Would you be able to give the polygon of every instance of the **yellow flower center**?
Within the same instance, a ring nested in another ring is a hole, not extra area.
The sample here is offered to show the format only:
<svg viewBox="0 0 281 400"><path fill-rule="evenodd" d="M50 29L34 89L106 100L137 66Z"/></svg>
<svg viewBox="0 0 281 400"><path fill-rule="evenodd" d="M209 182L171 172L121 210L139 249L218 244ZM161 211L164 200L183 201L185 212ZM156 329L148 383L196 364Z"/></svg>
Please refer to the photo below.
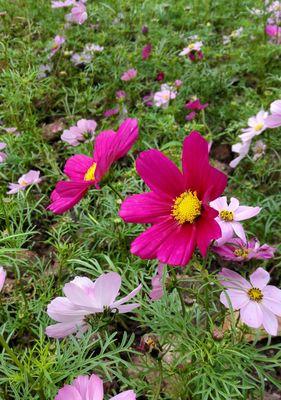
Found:
<svg viewBox="0 0 281 400"><path fill-rule="evenodd" d="M93 164L87 171L84 177L84 180L87 181L93 181L95 178L96 163L93 163Z"/></svg>
<svg viewBox="0 0 281 400"><path fill-rule="evenodd" d="M189 44L189 49L194 49L195 45L196 44L193 43Z"/></svg>
<svg viewBox="0 0 281 400"><path fill-rule="evenodd" d="M245 248L239 248L241 249L236 249L234 252L234 253L237 257L241 257L246 259L248 257L249 253L249 249Z"/></svg>
<svg viewBox="0 0 281 400"><path fill-rule="evenodd" d="M174 218L181 224L188 222L193 223L197 217L201 215L201 206L202 202L198 199L196 190L193 192L190 190L183 193L175 199L173 204L171 213Z"/></svg>
<svg viewBox="0 0 281 400"><path fill-rule="evenodd" d="M259 302L263 299L263 295L261 290L258 288L252 288L248 290L248 295L251 301L252 300L258 302Z"/></svg>
<svg viewBox="0 0 281 400"><path fill-rule="evenodd" d="M21 180L20 183L20 185L25 187L26 186L29 184L25 181L23 180Z"/></svg>
<svg viewBox="0 0 281 400"><path fill-rule="evenodd" d="M232 211L222 210L224 211L220 211L219 215L222 220L229 222L229 221L233 221L234 217L234 215Z"/></svg>
<svg viewBox="0 0 281 400"><path fill-rule="evenodd" d="M170 96L170 94L169 93L165 93L164 95L163 93L163 99L165 100L169 100Z"/></svg>
<svg viewBox="0 0 281 400"><path fill-rule="evenodd" d="M261 130L264 126L265 125L261 122L258 123L254 126L254 130L257 131Z"/></svg>

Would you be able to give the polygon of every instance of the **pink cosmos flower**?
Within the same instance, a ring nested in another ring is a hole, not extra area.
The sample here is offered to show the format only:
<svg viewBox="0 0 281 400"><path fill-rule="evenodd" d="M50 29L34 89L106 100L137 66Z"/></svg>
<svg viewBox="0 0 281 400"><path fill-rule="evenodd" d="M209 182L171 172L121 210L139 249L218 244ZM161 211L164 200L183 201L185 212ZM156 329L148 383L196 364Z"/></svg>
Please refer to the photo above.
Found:
<svg viewBox="0 0 281 400"><path fill-rule="evenodd" d="M224 267L219 275L220 283L227 288L225 292L221 293L220 300L225 307L230 308L231 305L234 310L239 310L241 321L250 327L257 329L263 326L269 335L277 335L278 327L278 321L276 316L281 316L281 290L274 286L268 284L270 277L269 273L262 268L258 268L255 272L250 275L250 283L239 274Z"/></svg>
<svg viewBox="0 0 281 400"><path fill-rule="evenodd" d="M119 213L125 222L147 224L153 225L131 243L131 252L144 259L152 259L157 258L160 262L172 265L185 266L191 258L197 245L202 255L206 256L208 247L212 240L218 239L221 235L221 229L215 219L217 213L208 203L222 193L227 183L227 176L209 164L208 149L208 142L197 132L193 132L185 139L183 144L182 165L182 173L174 163L158 150L152 149L142 152L135 163L137 171L151 191L147 193L132 195L123 202Z"/></svg>
<svg viewBox="0 0 281 400"><path fill-rule="evenodd" d="M127 153L138 138L138 125L137 120L128 118L120 126L117 133L111 130L101 132L96 138L95 141L93 157L89 157L82 154L75 155L68 159L63 172L71 179L68 181L59 181L51 195L51 199L52 203L46 208L57 214L61 214L69 210L81 200L90 188L94 185L96 189L99 189L99 183L115 161L122 157Z"/></svg>
<svg viewBox="0 0 281 400"><path fill-rule="evenodd" d="M18 184L12 183L9 184L9 188L10 190L6 193L9 194L14 194L20 191L25 190L27 186L29 186L33 184L37 184L41 182L40 173L40 171L32 170L29 171L29 172L23 175L18 179Z"/></svg>
<svg viewBox="0 0 281 400"><path fill-rule="evenodd" d="M164 264L160 263L159 263L157 268L157 272L156 276L153 277L151 281L152 285L152 289L149 294L149 296L153 301L158 300L162 297L164 293L163 288L163 284L162 279L163 281L163 276Z"/></svg>
<svg viewBox="0 0 281 400"><path fill-rule="evenodd" d="M201 41L197 41L188 45L188 46L181 51L179 55L182 56L188 56L191 61L195 61L198 57L198 59L202 59L203 58L203 54L201 50L203 44Z"/></svg>
<svg viewBox="0 0 281 400"><path fill-rule="evenodd" d="M249 140L242 143L237 143L233 145L232 146L232 151L239 154L238 157L237 157L230 162L229 166L232 168L236 168L236 167L240 162L240 161L246 157L249 151L251 143L251 140Z"/></svg>
<svg viewBox="0 0 281 400"><path fill-rule="evenodd" d="M87 19L88 17L86 7L83 1L80 0L74 4L74 6L71 10L70 15L69 13L66 17L67 21L72 22L73 22L80 25L84 23Z"/></svg>
<svg viewBox="0 0 281 400"><path fill-rule="evenodd" d="M277 128L281 126L281 100L277 100L273 102L272 102L270 106L270 111L271 113L272 114L267 117L265 122L267 127L272 128Z"/></svg>
<svg viewBox="0 0 281 400"><path fill-rule="evenodd" d="M90 376L79 376L73 381L71 385L66 385L60 390L54 400L103 400L104 396L103 382L97 375L93 374ZM133 390L128 390L110 398L110 400L136 400L136 395Z"/></svg>
<svg viewBox="0 0 281 400"><path fill-rule="evenodd" d="M254 137L261 134L267 128L266 124L266 120L268 116L268 112L265 112L264 110L260 110L257 115L252 117L248 119L248 123L249 127L245 129L242 129L243 134L239 135L240 139L241 138L242 142L246 142L250 140Z"/></svg>
<svg viewBox="0 0 281 400"><path fill-rule="evenodd" d="M265 29L266 34L272 38L276 38L277 43L280 44L281 44L281 27L277 26L279 25L272 24L268 24Z"/></svg>
<svg viewBox="0 0 281 400"><path fill-rule="evenodd" d="M233 237L235 233L239 237L246 243L246 238L244 230L242 224L239 222L251 218L257 215L261 211L261 207L240 206L238 199L232 197L229 206L227 203L227 197L223 196L216 199L210 202L211 207L219 212L219 214L216 218L217 222L220 226L222 233L221 237L217 241L217 245L219 246L223 244Z"/></svg>
<svg viewBox="0 0 281 400"><path fill-rule="evenodd" d="M116 98L119 99L123 99L127 96L125 91L123 90L120 90L116 91Z"/></svg>
<svg viewBox="0 0 281 400"><path fill-rule="evenodd" d="M162 84L164 85L161 85L161 91L159 91L155 93L153 99L155 107L156 106L165 109L167 108L171 99L175 99L177 95L177 92L170 86L166 84Z"/></svg>
<svg viewBox="0 0 281 400"><path fill-rule="evenodd" d="M70 6L74 4L75 4L75 0L67 0L63 1L52 1L52 8L62 8Z"/></svg>
<svg viewBox="0 0 281 400"><path fill-rule="evenodd" d="M254 238L246 242L239 238L233 238L228 240L228 242L221 246L213 246L212 250L221 257L226 260L241 262L242 261L247 261L251 259L269 259L274 257L275 248L265 244L261 246L258 240Z"/></svg>
<svg viewBox="0 0 281 400"><path fill-rule="evenodd" d="M76 66L85 65L90 63L92 59L92 55L88 53L74 53L71 57L71 59L72 63Z"/></svg>
<svg viewBox="0 0 281 400"><path fill-rule="evenodd" d="M59 323L46 327L46 333L49 337L58 338L62 338L71 334L77 333L79 337L90 327L85 320L86 316L98 313L102 313L106 310L113 312L125 313L130 312L140 305L137 303L125 304L134 297L142 288L141 284L126 296L120 300L116 301L121 285L121 276L117 273L112 272L103 274L94 282L86 277L77 277L73 280L64 286L63 291L66 297L57 297L48 305L47 312L52 319Z"/></svg>
<svg viewBox="0 0 281 400"><path fill-rule="evenodd" d="M121 79L121 80L125 81L129 81L133 79L137 76L137 70L135 69L130 69L128 70L122 74Z"/></svg>
<svg viewBox="0 0 281 400"><path fill-rule="evenodd" d="M2 290L5 282L6 276L6 272L3 267L0 267L0 293Z"/></svg>
<svg viewBox="0 0 281 400"><path fill-rule="evenodd" d="M90 120L82 119L78 121L76 126L74 126L67 130L64 130L62 135L61 136L61 140L71 145L72 146L78 146L81 142L85 141L85 134L90 134L91 136L91 140L93 139L93 135L95 130L96 130L97 124L95 120Z"/></svg>
<svg viewBox="0 0 281 400"><path fill-rule="evenodd" d="M7 155L3 152L0 151L0 163L4 162L7 157ZM0 150L4 150L2 149L6 148L6 143L2 142L0 142Z"/></svg>
<svg viewBox="0 0 281 400"><path fill-rule="evenodd" d="M178 88L182 86L183 82L181 80L177 79L176 81L175 79L174 85L177 89Z"/></svg>
<svg viewBox="0 0 281 400"><path fill-rule="evenodd" d="M152 46L149 42L149 44L145 45L142 50L142 60L146 60L150 57L152 50Z"/></svg>
<svg viewBox="0 0 281 400"><path fill-rule="evenodd" d="M17 137L21 135L21 134L16 127L9 127L7 128L3 128L6 132L10 134L14 134Z"/></svg>
<svg viewBox="0 0 281 400"><path fill-rule="evenodd" d="M65 41L65 38L63 36L57 35L56 35L54 39L53 45L52 45L50 57L54 56L61 47Z"/></svg>

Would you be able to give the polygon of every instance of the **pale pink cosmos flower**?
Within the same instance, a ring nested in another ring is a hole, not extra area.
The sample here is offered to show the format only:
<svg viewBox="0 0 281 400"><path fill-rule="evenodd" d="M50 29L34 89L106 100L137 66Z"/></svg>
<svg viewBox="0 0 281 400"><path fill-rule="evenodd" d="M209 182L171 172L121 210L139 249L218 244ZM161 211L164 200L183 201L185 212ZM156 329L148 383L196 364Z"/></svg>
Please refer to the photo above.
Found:
<svg viewBox="0 0 281 400"><path fill-rule="evenodd" d="M104 396L103 382L97 375L93 374L90 376L79 376L73 381L71 385L66 385L61 389L59 391L54 400L103 400ZM110 398L110 400L136 400L136 393L132 390L128 390Z"/></svg>
<svg viewBox="0 0 281 400"><path fill-rule="evenodd" d="M17 137L21 135L21 134L16 127L6 127L8 128L3 128L6 132L10 134L14 134Z"/></svg>
<svg viewBox="0 0 281 400"><path fill-rule="evenodd" d="M2 290L5 282L6 276L6 272L2 266L0 268L0 293Z"/></svg>
<svg viewBox="0 0 281 400"><path fill-rule="evenodd" d="M228 206L226 195L209 202L211 207L219 212L219 215L215 219L220 226L222 234L220 238L216 240L216 245L220 246L232 238L235 234L239 237L246 243L246 238L244 230L242 225L240 221L246 220L255 216L261 211L261 207L240 206L238 199L232 197Z"/></svg>
<svg viewBox="0 0 281 400"><path fill-rule="evenodd" d="M63 133L61 136L61 140L69 144L74 147L79 145L80 143L85 141L85 136L86 134L90 134L90 139L91 141L94 137L94 133L96 129L97 125L96 121L94 120L90 120L82 119L77 122L77 125L63 131Z"/></svg>
<svg viewBox="0 0 281 400"><path fill-rule="evenodd" d="M236 272L223 268L219 276L220 283L227 289L221 293L220 300L224 306L228 308L232 307L234 311L239 310L241 321L250 327L257 329L263 326L267 333L271 335L277 335L278 329L278 323L277 316L281 317L281 290L274 286L268 284L270 277L269 273L262 268L258 268L255 272L250 275L250 282L249 282Z"/></svg>
<svg viewBox="0 0 281 400"><path fill-rule="evenodd" d="M253 155L253 160L255 161L262 157L265 153L267 147L265 143L262 140L258 140L255 144L253 148L254 156Z"/></svg>
<svg viewBox="0 0 281 400"><path fill-rule="evenodd" d="M87 53L81 52L83 53L75 53L71 56L71 60L74 65L76 66L89 64L92 60L92 55Z"/></svg>
<svg viewBox="0 0 281 400"><path fill-rule="evenodd" d="M192 52L197 52L201 51L202 45L203 47L203 42L201 41L196 41L198 42L191 43L185 48L181 51L179 55L182 56L188 55Z"/></svg>
<svg viewBox="0 0 281 400"><path fill-rule="evenodd" d="M133 69L130 69L123 73L121 77L121 80L125 81L129 81L133 79L137 76L137 70L132 68Z"/></svg>
<svg viewBox="0 0 281 400"><path fill-rule="evenodd" d="M176 81L175 79L174 86L177 88L181 87L183 83L182 80L177 79Z"/></svg>
<svg viewBox="0 0 281 400"><path fill-rule="evenodd" d="M54 8L61 8L68 7L74 4L75 4L75 0L67 0L63 1L52 1L52 3L51 7Z"/></svg>
<svg viewBox="0 0 281 400"><path fill-rule="evenodd" d="M270 111L271 113L272 114L267 117L265 122L267 127L270 128L277 128L281 126L281 100L277 100L273 102L272 102L270 106Z"/></svg>
<svg viewBox="0 0 281 400"><path fill-rule="evenodd" d="M172 87L167 84L162 84L161 86L161 90L155 93L153 99L154 105L161 108L166 109L168 106L171 99L175 99L177 95L177 93Z"/></svg>
<svg viewBox="0 0 281 400"><path fill-rule="evenodd" d="M56 35L53 42L53 45L52 45L50 57L52 57L58 52L65 41L65 38L63 36L57 35Z"/></svg>
<svg viewBox="0 0 281 400"><path fill-rule="evenodd" d="M163 263L159 263L157 269L157 274L152 278L151 282L152 286L152 290L150 291L149 296L153 301L158 300L162 297L164 293L163 288L163 284L162 279L163 281L163 275L164 265Z"/></svg>
<svg viewBox="0 0 281 400"><path fill-rule="evenodd" d="M80 0L74 4L74 6L71 10L70 14L68 14L66 15L66 19L68 22L72 22L81 25L86 21L88 17L86 7L83 1Z"/></svg>
<svg viewBox="0 0 281 400"><path fill-rule="evenodd" d="M257 239L253 238L246 242L239 238L231 238L227 242L221 246L213 246L211 250L221 257L226 260L232 261L239 262L247 261L251 259L269 259L274 257L275 248L266 244L261 245Z"/></svg>
<svg viewBox="0 0 281 400"><path fill-rule="evenodd" d="M91 52L89 53L102 52L104 49L104 47L96 44L93 44L89 43L91 44L86 44L84 48L84 52Z"/></svg>
<svg viewBox="0 0 281 400"><path fill-rule="evenodd" d="M252 117L248 119L248 128L244 129L242 129L243 134L239 135L240 139L241 138L242 142L245 142L250 140L254 137L261 134L263 131L267 129L266 120L268 116L268 112L263 111L265 110L260 110L257 115Z"/></svg>
<svg viewBox="0 0 281 400"><path fill-rule="evenodd" d="M249 152L250 147L251 143L251 140L248 140L248 141L237 143L233 145L232 146L232 151L239 154L238 157L237 157L230 162L229 166L232 168L236 168L236 167L240 162L240 161L246 157Z"/></svg>
<svg viewBox="0 0 281 400"><path fill-rule="evenodd" d="M9 194L14 194L20 191L22 191L26 189L26 187L31 185L41 183L40 172L41 171L31 170L29 172L23 175L18 179L18 184L12 183L9 184L9 188L10 190L6 193Z"/></svg>
<svg viewBox="0 0 281 400"><path fill-rule="evenodd" d="M142 288L141 284L124 298L116 301L116 297L118 296L121 284L121 277L118 273L110 272L101 275L95 282L86 277L77 277L69 283L64 286L63 291L66 297L56 297L48 306L47 311L48 315L59 323L46 327L46 335L55 338L62 338L68 335L76 333L80 336L87 330L89 326L85 320L85 317L92 314L101 313L106 310L113 312L125 313L130 312L140 305L137 303L125 304L134 297Z"/></svg>
<svg viewBox="0 0 281 400"><path fill-rule="evenodd" d="M0 163L4 162L7 157L7 155L3 152L0 151ZM2 142L0 142L0 150L2 150L6 148L6 143Z"/></svg>

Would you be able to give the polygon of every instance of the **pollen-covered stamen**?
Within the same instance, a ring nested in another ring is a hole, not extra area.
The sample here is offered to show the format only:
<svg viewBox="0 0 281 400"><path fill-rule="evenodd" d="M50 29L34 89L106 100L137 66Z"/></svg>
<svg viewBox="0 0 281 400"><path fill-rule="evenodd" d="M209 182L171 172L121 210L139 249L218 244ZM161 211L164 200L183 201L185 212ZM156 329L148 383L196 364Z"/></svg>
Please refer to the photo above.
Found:
<svg viewBox="0 0 281 400"><path fill-rule="evenodd" d="M248 290L248 295L250 299L250 300L254 301L259 302L263 299L263 295L262 291L258 288L254 288L254 287Z"/></svg>
<svg viewBox="0 0 281 400"><path fill-rule="evenodd" d="M224 210L222 211L220 211L219 215L222 220L229 222L229 221L233 221L234 217L234 215L232 211Z"/></svg>
<svg viewBox="0 0 281 400"><path fill-rule="evenodd" d="M195 219L200 216L201 212L201 206L202 202L198 199L196 190L193 192L190 190L183 193L175 199L173 204L171 213L174 218L181 224L187 223L194 223Z"/></svg>
<svg viewBox="0 0 281 400"><path fill-rule="evenodd" d="M237 257L241 257L247 259L249 254L249 249L245 248L240 248L235 250L234 249L234 253Z"/></svg>
<svg viewBox="0 0 281 400"><path fill-rule="evenodd" d="M95 173L96 167L96 163L93 163L91 167L89 168L84 176L84 180L87 181L91 181L95 180Z"/></svg>

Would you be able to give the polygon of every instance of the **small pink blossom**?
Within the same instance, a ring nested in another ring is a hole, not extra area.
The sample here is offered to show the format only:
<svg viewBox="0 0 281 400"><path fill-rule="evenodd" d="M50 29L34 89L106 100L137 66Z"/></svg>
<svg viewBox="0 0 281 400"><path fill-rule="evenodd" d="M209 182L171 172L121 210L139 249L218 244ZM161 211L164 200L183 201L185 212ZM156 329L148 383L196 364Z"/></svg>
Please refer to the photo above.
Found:
<svg viewBox="0 0 281 400"><path fill-rule="evenodd" d="M46 327L46 335L55 338L61 338L77 332L78 336L85 332L89 327L85 319L86 316L104 312L107 309L114 313L118 311L120 313L125 313L130 312L140 305L137 303L125 304L134 297L142 288L141 284L135 289L122 299L116 301L121 285L121 277L117 272L103 273L95 282L86 277L77 277L69 283L64 286L63 291L66 297L58 297L51 301L47 310L48 315L59 323Z"/></svg>
<svg viewBox="0 0 281 400"><path fill-rule="evenodd" d="M90 140L92 140L93 139L95 130L96 130L97 124L95 120L90 120L82 119L78 121L76 126L71 127L68 129L63 131L63 133L61 136L61 140L69 144L74 147L79 145L80 143L85 141L85 136L86 134L90 134Z"/></svg>
<svg viewBox="0 0 281 400"><path fill-rule="evenodd" d="M67 0L63 1L52 1L52 8L61 8L68 7L74 4L75 4L75 0Z"/></svg>
<svg viewBox="0 0 281 400"><path fill-rule="evenodd" d="M181 80L177 79L176 81L175 79L174 85L177 89L178 88L182 86L183 82Z"/></svg>
<svg viewBox="0 0 281 400"><path fill-rule="evenodd" d="M56 35L54 39L54 41L51 50L51 57L55 55L58 52L65 41L65 38L63 36L57 35Z"/></svg>
<svg viewBox="0 0 281 400"><path fill-rule="evenodd" d="M219 225L221 229L222 234L220 238L216 240L217 247L220 246L232 238L235 234L245 242L246 242L246 238L244 230L242 225L240 221L246 220L255 216L261 211L261 207L240 206L238 198L231 197L230 203L228 205L226 196L222 196L209 203L211 207L219 212L219 215L215 219Z"/></svg>
<svg viewBox="0 0 281 400"><path fill-rule="evenodd" d="M130 69L123 73L122 77L121 75L121 80L125 81L129 81L133 79L137 76L137 70L135 69Z"/></svg>
<svg viewBox="0 0 281 400"><path fill-rule="evenodd" d="M116 91L116 98L119 99L124 99L126 96L126 92L123 90L120 90Z"/></svg>
<svg viewBox="0 0 281 400"><path fill-rule="evenodd" d="M270 277L269 273L262 268L259 268L250 275L250 282L249 282L236 272L223 268L219 276L220 283L227 289L219 295L221 303L227 308L232 307L233 311L240 310L240 318L242 322L252 328L259 329L262 325L268 334L273 335L277 335L278 329L278 323L277 316L281 317L281 290L274 286L268 284Z"/></svg>
<svg viewBox="0 0 281 400"><path fill-rule="evenodd" d="M72 22L81 25L86 21L88 17L86 7L83 1L79 0L81 1L76 2L74 6L71 10L70 15L69 13L66 17L66 19L68 22Z"/></svg>
<svg viewBox="0 0 281 400"><path fill-rule="evenodd" d="M18 184L12 183L9 184L9 188L10 190L6 193L9 194L14 194L18 192L26 189L26 187L31 185L40 183L41 182L40 175L40 171L32 170L29 171L29 172L23 175L18 179Z"/></svg>
<svg viewBox="0 0 281 400"><path fill-rule="evenodd" d="M152 286L152 290L150 291L149 296L153 301L158 300L162 297L164 293L163 288L163 284L162 279L163 281L163 275L164 265L163 263L159 263L157 269L157 274L152 278L151 282Z"/></svg>
<svg viewBox="0 0 281 400"><path fill-rule="evenodd" d="M268 24L265 29L266 34L269 36L271 37L269 38L276 39L271 41L275 41L277 44L281 44L281 27L277 26L279 25L272 24Z"/></svg>
<svg viewBox="0 0 281 400"><path fill-rule="evenodd" d="M152 50L152 46L149 42L149 44L145 45L142 50L142 60L146 60L150 57Z"/></svg>
<svg viewBox="0 0 281 400"><path fill-rule="evenodd" d="M116 107L112 109L108 109L104 112L103 116L104 114L104 117L110 117L119 113L119 107Z"/></svg>
<svg viewBox="0 0 281 400"><path fill-rule="evenodd" d="M232 146L232 151L239 154L238 157L237 157L231 161L229 165L231 168L235 168L240 162L240 161L246 157L249 151L251 143L251 140L246 141L241 143L237 143L233 145Z"/></svg>
<svg viewBox="0 0 281 400"><path fill-rule="evenodd" d="M154 95L154 105L158 107L165 108L163 109L167 108L171 99L175 99L177 95L177 92L170 86L166 84L162 84L164 85L161 85L161 91L156 92Z"/></svg>
<svg viewBox="0 0 281 400"><path fill-rule="evenodd" d="M102 52L104 49L104 47L96 44L90 43L91 44L86 44L84 48L84 52L94 53L97 52Z"/></svg>
<svg viewBox="0 0 281 400"><path fill-rule="evenodd" d="M267 129L266 121L268 116L268 112L263 111L265 110L260 110L257 115L252 117L248 119L248 128L244 129L242 129L243 134L239 135L240 139L241 138L242 142L246 142L250 140L254 137L261 134L263 131Z"/></svg>
<svg viewBox="0 0 281 400"><path fill-rule="evenodd" d="M104 394L103 382L97 375L93 374L90 376L79 376L73 381L71 385L66 385L61 389L59 391L54 400L103 400ZM110 398L110 400L136 400L136 393L132 390L128 390Z"/></svg>
<svg viewBox="0 0 281 400"><path fill-rule="evenodd" d="M3 152L0 151L0 163L4 162L7 157L7 155ZM0 142L0 150L2 150L6 148L6 143L2 142Z"/></svg>
<svg viewBox="0 0 281 400"><path fill-rule="evenodd" d="M265 123L268 128L277 128L281 126L281 100L277 100L273 102L272 102L270 106L270 110L271 114L266 118Z"/></svg>
<svg viewBox="0 0 281 400"><path fill-rule="evenodd" d="M6 272L3 267L0 267L0 293L2 290L5 282L6 276Z"/></svg>
<svg viewBox="0 0 281 400"><path fill-rule="evenodd" d="M239 238L233 238L226 241L228 242L221 246L213 246L212 250L221 257L226 260L239 262L246 261L253 259L269 259L274 257L275 248L268 245L267 244L261 245L258 240L254 238L246 242Z"/></svg>

